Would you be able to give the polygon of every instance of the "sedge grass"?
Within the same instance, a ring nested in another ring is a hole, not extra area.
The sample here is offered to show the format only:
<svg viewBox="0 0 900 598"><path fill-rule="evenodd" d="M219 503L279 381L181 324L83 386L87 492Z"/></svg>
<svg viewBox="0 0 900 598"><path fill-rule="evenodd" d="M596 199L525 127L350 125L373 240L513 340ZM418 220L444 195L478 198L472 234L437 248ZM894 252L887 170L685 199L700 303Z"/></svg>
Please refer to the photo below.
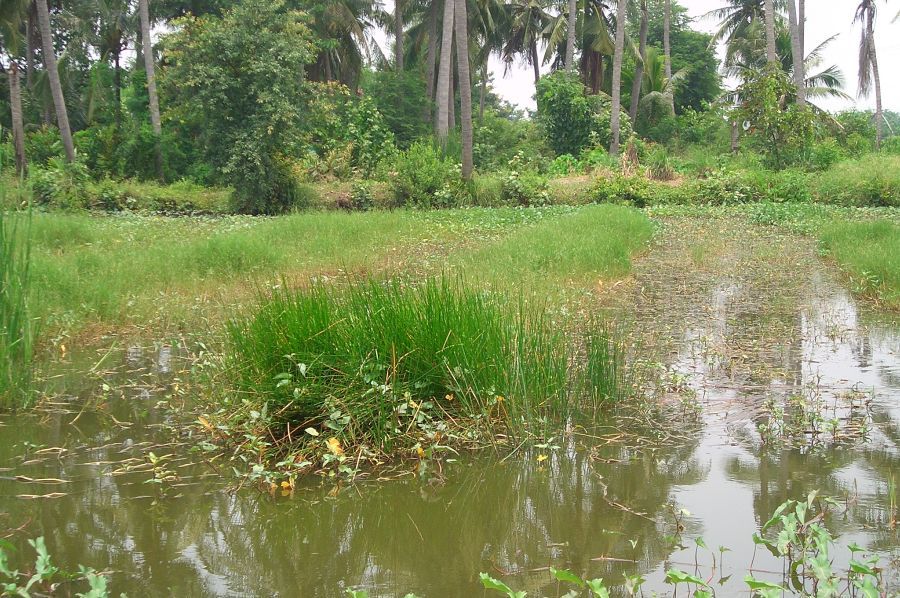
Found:
<svg viewBox="0 0 900 598"><path fill-rule="evenodd" d="M263 424L266 437L315 439L320 433L337 436L345 445L367 444L384 450L399 440L442 428L446 434L452 421L515 435L540 423L559 422L597 401L620 396L623 389L617 387L620 355L599 328L592 327L576 341L548 318L546 311L519 301L509 301L497 294L474 290L460 281L443 278L413 286L392 282L363 281L343 287L316 285L296 291L279 290L261 304L254 314L230 322L226 368L231 422Z"/></svg>
<svg viewBox="0 0 900 598"><path fill-rule="evenodd" d="M31 377L34 332L29 307L28 296L30 281L30 219L28 214L0 210L0 408L11 408L23 406L28 402Z"/></svg>

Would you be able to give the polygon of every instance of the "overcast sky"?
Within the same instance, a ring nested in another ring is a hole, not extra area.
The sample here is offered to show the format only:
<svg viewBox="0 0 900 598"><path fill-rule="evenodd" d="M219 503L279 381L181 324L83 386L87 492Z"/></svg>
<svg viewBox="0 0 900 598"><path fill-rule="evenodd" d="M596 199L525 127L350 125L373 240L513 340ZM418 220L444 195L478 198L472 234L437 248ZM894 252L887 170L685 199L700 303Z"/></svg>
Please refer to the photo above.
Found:
<svg viewBox="0 0 900 598"><path fill-rule="evenodd" d="M807 17L806 44L808 49L812 49L833 34L841 34L825 51L823 66L837 64L843 72L846 81L845 92L856 99L858 50L861 30L859 25L852 24L855 8L860 0L808 0L807 5ZM887 4L879 3L879 17L876 27L876 44L881 74L883 103L885 108L900 112L900 21L890 23L900 6L900 0L890 0ZM494 79L494 87L501 96L510 102L524 108L534 108L534 82L531 68L515 65L504 77L504 64L498 59L493 57L491 63ZM712 31L717 27L714 20L700 18L708 11L725 5L723 0L678 0L695 20L691 27L704 31ZM840 100L823 101L822 106L832 110L838 110L853 107L854 103ZM874 109L874 96L855 100L857 106Z"/></svg>

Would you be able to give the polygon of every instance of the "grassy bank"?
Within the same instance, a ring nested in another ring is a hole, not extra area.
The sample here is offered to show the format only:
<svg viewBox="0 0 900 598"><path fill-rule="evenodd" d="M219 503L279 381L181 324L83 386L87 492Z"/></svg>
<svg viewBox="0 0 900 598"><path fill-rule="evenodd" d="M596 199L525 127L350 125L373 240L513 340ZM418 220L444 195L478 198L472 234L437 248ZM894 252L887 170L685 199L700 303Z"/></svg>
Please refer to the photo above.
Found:
<svg viewBox="0 0 900 598"><path fill-rule="evenodd" d="M900 226L896 222L880 219L872 222L857 222L833 221L823 226L819 235L822 244L829 254L847 274L850 280L852 290L868 297L890 309L900 310Z"/></svg>

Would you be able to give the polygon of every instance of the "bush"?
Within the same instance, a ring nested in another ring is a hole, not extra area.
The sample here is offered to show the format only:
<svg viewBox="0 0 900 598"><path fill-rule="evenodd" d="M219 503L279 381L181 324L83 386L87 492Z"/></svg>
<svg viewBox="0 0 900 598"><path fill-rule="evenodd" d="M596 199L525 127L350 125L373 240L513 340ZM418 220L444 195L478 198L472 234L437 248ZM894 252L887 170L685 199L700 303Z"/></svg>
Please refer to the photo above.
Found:
<svg viewBox="0 0 900 598"><path fill-rule="evenodd" d="M775 203L796 202L809 202L811 198L808 176L803 172L795 169L780 171L752 170L746 176L747 184L753 188L753 201L767 201Z"/></svg>
<svg viewBox="0 0 900 598"><path fill-rule="evenodd" d="M39 204L61 209L70 210L84 209L90 207L90 196L89 192L90 176L86 166L80 162L68 163L64 158L54 157L43 167L32 167L30 175L30 180L35 202Z"/></svg>
<svg viewBox="0 0 900 598"><path fill-rule="evenodd" d="M579 155L586 147L593 146L609 147L611 139L610 121L611 101L606 95L589 95L578 74L560 70L541 78L537 86L537 94L538 116L546 131L548 142L557 154ZM621 115L620 135L622 140L628 139L632 134L632 125L627 113L623 111Z"/></svg>
<svg viewBox="0 0 900 598"><path fill-rule="evenodd" d="M548 174L551 176L564 176L576 173L581 170L581 164L576 158L569 154L565 154L557 157L548 167Z"/></svg>
<svg viewBox="0 0 900 598"><path fill-rule="evenodd" d="M744 174L722 170L718 170L711 173L707 178L694 181L686 187L685 192L691 203L703 205L733 205L758 201L762 198L757 187L750 182Z"/></svg>
<svg viewBox="0 0 900 598"><path fill-rule="evenodd" d="M895 156L900 156L900 135L896 136L890 137L883 141L881 149L881 152L887 154Z"/></svg>
<svg viewBox="0 0 900 598"><path fill-rule="evenodd" d="M418 142L411 146L409 150L400 154L396 162L396 172L391 181L397 205L425 208L440 207L453 207L459 203L453 192L452 188L460 178L458 164L442 156L432 143Z"/></svg>
<svg viewBox="0 0 900 598"><path fill-rule="evenodd" d="M900 207L900 157L881 154L873 154L863 159L845 161L837 164L829 170L812 177L811 186L816 202L861 207L882 207L887 206Z"/></svg>
<svg viewBox="0 0 900 598"><path fill-rule="evenodd" d="M502 188L501 193L502 199L505 203L516 206L542 206L551 203L547 178L533 171L520 172L511 170L502 180Z"/></svg>
<svg viewBox="0 0 900 598"><path fill-rule="evenodd" d="M29 163L34 166L46 166L52 158L61 157L63 153L62 143L59 131L57 128L44 125L41 128L30 131L26 134L25 139L26 153Z"/></svg>
<svg viewBox="0 0 900 598"><path fill-rule="evenodd" d="M375 195L372 188L372 183L369 181L355 181L352 187L350 198L350 209L356 211L367 211L371 210L375 203Z"/></svg>
<svg viewBox="0 0 900 598"><path fill-rule="evenodd" d="M837 141L832 138L827 138L814 144L810 152L809 163L809 169L813 171L823 171L827 170L840 161L846 158L847 154Z"/></svg>
<svg viewBox="0 0 900 598"><path fill-rule="evenodd" d="M650 183L647 179L641 176L626 176L617 174L608 179L600 179L597 183L594 190L594 200L599 203L612 203L632 205L636 207L644 207L655 203L658 195L654 193Z"/></svg>

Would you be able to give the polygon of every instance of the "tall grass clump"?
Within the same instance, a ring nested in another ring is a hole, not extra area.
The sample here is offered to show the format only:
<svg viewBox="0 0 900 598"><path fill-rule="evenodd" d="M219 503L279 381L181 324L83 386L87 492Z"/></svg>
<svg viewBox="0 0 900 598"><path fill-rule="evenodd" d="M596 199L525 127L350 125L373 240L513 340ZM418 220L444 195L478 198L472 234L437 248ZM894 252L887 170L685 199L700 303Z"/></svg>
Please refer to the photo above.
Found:
<svg viewBox="0 0 900 598"><path fill-rule="evenodd" d="M28 391L30 386L34 335L28 307L28 297L30 278L30 216L19 213L0 210L0 408L11 408L22 406L28 402Z"/></svg>
<svg viewBox="0 0 900 598"><path fill-rule="evenodd" d="M381 449L388 449L399 438L455 424L476 429L481 425L515 434L536 422L561 421L578 407L577 400L589 393L609 392L609 382L596 392L580 388L589 378L575 374L576 350L570 338L549 320L545 311L467 287L460 282L441 278L416 286L368 281L338 288L316 285L297 291L276 291L253 315L232 321L228 327L230 347L226 363L232 386L232 402L247 414L267 414L270 434L279 437L330 434L349 444L371 443ZM614 356L593 348L593 380L612 367L599 362Z"/></svg>

